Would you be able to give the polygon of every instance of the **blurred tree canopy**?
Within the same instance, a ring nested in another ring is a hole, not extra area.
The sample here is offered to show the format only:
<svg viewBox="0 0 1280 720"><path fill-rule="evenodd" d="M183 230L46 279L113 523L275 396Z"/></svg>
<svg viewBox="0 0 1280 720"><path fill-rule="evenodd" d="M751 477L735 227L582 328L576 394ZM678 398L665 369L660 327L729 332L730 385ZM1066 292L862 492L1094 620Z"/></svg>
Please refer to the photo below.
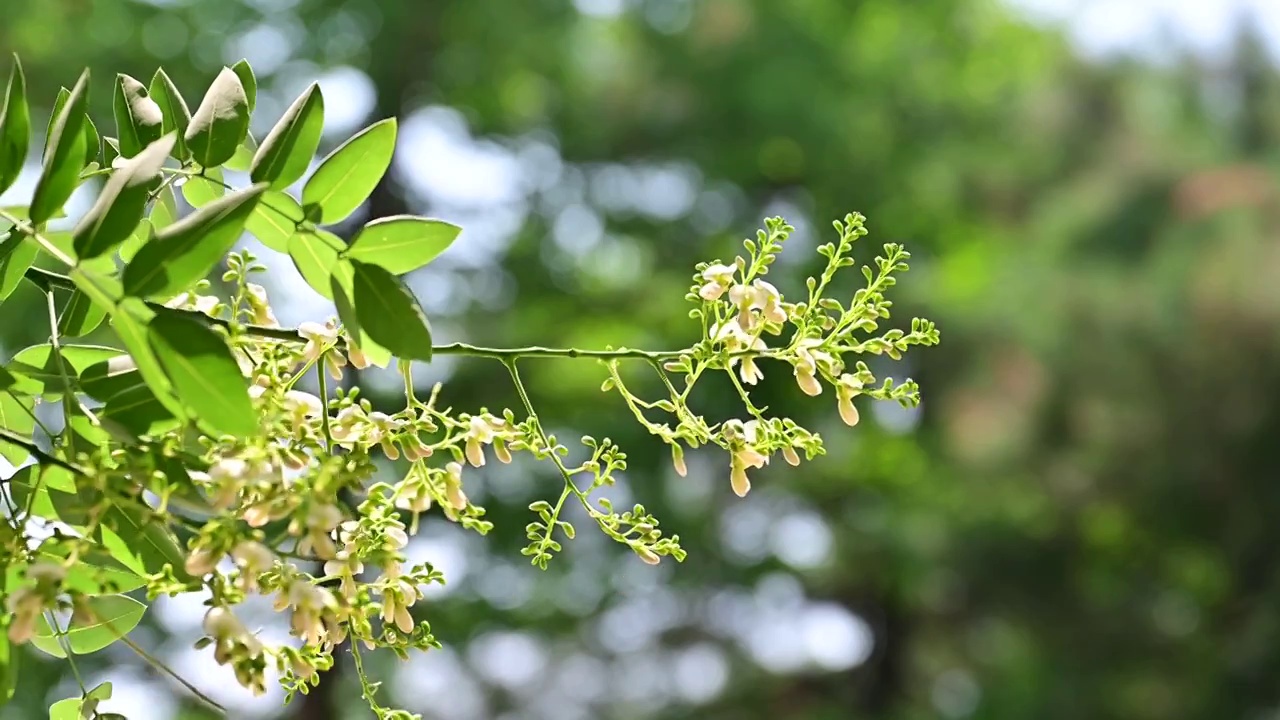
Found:
<svg viewBox="0 0 1280 720"><path fill-rule="evenodd" d="M918 378L926 399L919 413L878 406L854 432L840 427L833 408L802 404L791 378L766 374L761 398L824 432L829 455L802 468L762 472L749 499L733 499L720 460L692 457L690 479L675 478L668 455L596 389L605 375L551 360L529 371L546 421L561 431L609 435L630 452L628 497L649 504L691 552L683 566L649 569L621 550L583 537L541 574L519 557L528 505L557 483L526 468L490 474L478 496L499 526L487 541L442 531L423 557L456 574L426 612L448 650L381 669L398 701L431 717L792 718L1265 718L1280 709L1280 569L1271 547L1280 541L1280 294L1275 175L1280 87L1261 41L1242 32L1230 61L1084 62L1055 30L1033 27L995 0L634 0L417 2L332 0L48 0L5 3L0 43L22 55L34 101L47 103L88 64L100 112L115 71L146 77L161 64L184 91L197 97L222 65L247 55L260 70L263 101L283 107L302 84L318 78L346 91L354 123L397 114L405 125L396 176L374 195L369 213L429 212L463 224L462 247L419 277L443 340L588 345L684 342L694 331L681 300L695 261L730 255L765 214L782 213L800 229L773 281L792 288L818 263L811 247L832 238L828 222L854 209L870 217L871 242L904 241L916 258L901 288L898 322L923 313L938 322L945 342L888 373ZM440 364L426 369L450 402L495 408L515 404L498 366ZM30 659L12 718L39 716L64 667ZM285 710L290 718L344 718L341 671L323 691ZM6 357L41 334L18 313L0 319L0 348ZM737 412L728 388L708 396L725 418ZM88 657L83 664L105 669L115 657ZM286 262L277 287L293 288Z"/></svg>

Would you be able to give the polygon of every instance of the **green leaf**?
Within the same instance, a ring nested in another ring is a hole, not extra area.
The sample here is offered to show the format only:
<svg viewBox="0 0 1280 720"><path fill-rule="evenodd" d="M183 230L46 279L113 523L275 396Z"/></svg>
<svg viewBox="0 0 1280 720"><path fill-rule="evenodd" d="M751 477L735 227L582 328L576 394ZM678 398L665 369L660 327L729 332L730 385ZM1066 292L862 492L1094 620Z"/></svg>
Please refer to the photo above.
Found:
<svg viewBox="0 0 1280 720"><path fill-rule="evenodd" d="M80 552L76 563L68 567L63 586L64 590L89 595L116 594L129 592L145 585L145 580L102 551L92 547ZM40 548L38 560L60 563L65 561L71 547L65 544L51 544ZM3 578L10 588L23 584L25 565L11 564Z"/></svg>
<svg viewBox="0 0 1280 720"><path fill-rule="evenodd" d="M83 699L79 697L74 697L58 701L51 706L49 710L49 720L81 720L81 707ZM58 654L50 653L57 657L65 657L65 654ZM44 623L43 627L47 628L47 623ZM62 652L58 647L58 653ZM54 643L56 647L56 639ZM43 624L43 617L41 621Z"/></svg>
<svg viewBox="0 0 1280 720"><path fill-rule="evenodd" d="M39 251L38 246L33 242L27 242L24 234L14 227L0 246L0 303L8 298L17 288L24 278L26 272L33 264Z"/></svg>
<svg viewBox="0 0 1280 720"><path fill-rule="evenodd" d="M352 260L354 295L354 304L361 329L374 341L398 357L405 359L430 361L432 353L432 342L429 324L420 304L399 279L383 268Z"/></svg>
<svg viewBox="0 0 1280 720"><path fill-rule="evenodd" d="M135 156L124 162L110 177L92 208L77 225L73 233L75 250L78 257L88 259L99 257L108 253L130 236L140 223L151 191L157 186L159 173L174 144L176 136L167 135L149 145Z"/></svg>
<svg viewBox="0 0 1280 720"><path fill-rule="evenodd" d="M109 167L114 167L115 160L120 157L119 143L117 139L110 137L103 137L103 158L104 166Z"/></svg>
<svg viewBox="0 0 1280 720"><path fill-rule="evenodd" d="M257 83L256 78L246 58L241 60L231 66L232 71L238 76L244 89L250 113L256 108Z"/></svg>
<svg viewBox="0 0 1280 720"><path fill-rule="evenodd" d="M33 515L56 520L73 527L84 528L89 521L89 510L101 500L101 494L96 491L88 490L82 494L77 488L74 475L63 467L52 465L28 466L32 472L18 472L9 482L15 504L22 508L30 507Z"/></svg>
<svg viewBox="0 0 1280 720"><path fill-rule="evenodd" d="M85 135L85 153L83 167L87 170L95 169L95 164L101 153L101 142L99 133L91 117L86 116L84 122L83 131Z"/></svg>
<svg viewBox="0 0 1280 720"><path fill-rule="evenodd" d="M159 231L174 223L178 218L177 204L172 185L166 185L156 197L148 218L153 229Z"/></svg>
<svg viewBox="0 0 1280 720"><path fill-rule="evenodd" d="M0 636L0 707L6 704L14 697L19 671L19 665L21 654L10 644L7 634Z"/></svg>
<svg viewBox="0 0 1280 720"><path fill-rule="evenodd" d="M106 308L96 303L81 290L77 289L72 292L59 317L58 328L60 336L81 337L90 333L102 323L106 315Z"/></svg>
<svg viewBox="0 0 1280 720"><path fill-rule="evenodd" d="M138 371L136 363L131 356L123 354L92 364L79 373L78 380L81 390L91 397L103 402L118 394L141 384L145 386L145 382Z"/></svg>
<svg viewBox="0 0 1280 720"><path fill-rule="evenodd" d="M190 111L183 97L164 70L160 67L154 75L149 86L149 95L161 109L163 116L162 134L167 134L176 130L177 140L173 149L173 158L185 161L190 155L185 139L185 135L191 120Z"/></svg>
<svg viewBox="0 0 1280 720"><path fill-rule="evenodd" d="M185 406L174 396L174 389L159 360L152 350L148 340L147 326L155 316L155 312L142 301L136 298L123 298L112 315L111 323L117 335L127 350L147 386L170 413L179 418L186 418Z"/></svg>
<svg viewBox="0 0 1280 720"><path fill-rule="evenodd" d="M330 277L342 251L346 248L346 244L335 235L323 230L316 229L309 231L299 231L288 239L288 252L298 270L306 282L315 290L327 299L332 299Z"/></svg>
<svg viewBox="0 0 1280 720"><path fill-rule="evenodd" d="M388 118L366 128L329 154L320 164L304 188L302 203L309 216L318 215L320 221L329 224L340 222L357 209L371 194L389 167L395 149L397 128L395 118Z"/></svg>
<svg viewBox="0 0 1280 720"><path fill-rule="evenodd" d="M288 252L289 239L297 231L297 226L303 219L303 212L300 204L293 197L282 191L268 190L263 196L261 201L251 214L246 222L246 229L268 248L284 253Z"/></svg>
<svg viewBox="0 0 1280 720"><path fill-rule="evenodd" d="M171 296L184 291L197 281L204 278L232 248L241 235L246 221L266 189L266 184L258 184L226 196L200 209L159 232L140 249L123 273L124 289L127 294L135 296Z"/></svg>
<svg viewBox="0 0 1280 720"><path fill-rule="evenodd" d="M298 180L306 171L319 145L323 124L324 107L323 98L318 85L313 83L286 111L264 140L254 157L250 170L253 182L268 182L273 189L284 189Z"/></svg>
<svg viewBox="0 0 1280 720"><path fill-rule="evenodd" d="M69 271L69 276L78 289L91 299L95 303L109 311L113 310L116 304L123 296L123 290L119 281L114 277L103 273L94 268L81 264Z"/></svg>
<svg viewBox="0 0 1280 720"><path fill-rule="evenodd" d="M123 262L128 263L136 254L143 244L147 242L153 234L153 227L149 220L143 219L134 230L120 245L117 252L118 255Z"/></svg>
<svg viewBox="0 0 1280 720"><path fill-rule="evenodd" d="M194 175L187 178L181 186L184 198L195 208L201 208L226 194L226 187L224 183L224 175L221 168L214 167L202 169L201 175Z"/></svg>
<svg viewBox="0 0 1280 720"><path fill-rule="evenodd" d="M67 202L79 181L79 172L82 167L86 150L86 139L83 131L86 115L89 73L86 68L70 93L63 107L52 124L50 144L30 207L30 219L33 224L41 225Z"/></svg>
<svg viewBox="0 0 1280 720"><path fill-rule="evenodd" d="M340 259L335 265L331 277L331 287L335 304L339 318L347 330L355 346L359 349L373 362L381 366L387 366L391 359L391 352L377 343L362 329L354 304L354 270L350 262L344 259Z"/></svg>
<svg viewBox="0 0 1280 720"><path fill-rule="evenodd" d="M153 318L148 328L149 341L181 401L192 410L191 414L201 428L214 435L249 436L258 432L258 417L248 394L248 384L223 338L203 323L175 313L160 313Z"/></svg>
<svg viewBox="0 0 1280 720"><path fill-rule="evenodd" d="M163 135L164 114L159 104L149 96L149 92L143 84L134 78L124 74L118 74L113 92L113 113L117 129L117 138L120 155L127 158L132 158ZM166 156L174 148L171 144L166 151Z"/></svg>
<svg viewBox="0 0 1280 720"><path fill-rule="evenodd" d="M99 528L103 548L128 569L140 575L161 572L166 564L171 566L174 576L181 581L192 579L185 569L185 555L165 523L155 521L148 511L116 504L111 506L103 515L103 521Z"/></svg>
<svg viewBox="0 0 1280 720"><path fill-rule="evenodd" d="M9 391L0 391L0 428L30 440L35 427L34 406L30 401L19 397ZM30 454L26 449L16 445L0 441L0 455L15 466L25 461Z"/></svg>
<svg viewBox="0 0 1280 720"><path fill-rule="evenodd" d="M0 112L0 194L8 189L18 177L24 165L30 140L31 128L25 89L25 77L20 63L15 54L14 64L7 86L4 105Z"/></svg>
<svg viewBox="0 0 1280 720"><path fill-rule="evenodd" d="M192 116L184 138L197 163L206 168L220 166L232 157L248 132L250 111L245 88L237 73L224 67L207 92L200 105Z"/></svg>
<svg viewBox="0 0 1280 720"><path fill-rule="evenodd" d="M69 378L73 378L90 365L121 355L121 351L115 348L90 345L62 345L61 356L65 364L60 368L51 344L41 344L28 347L18 352L5 367L18 378L18 382L9 390L15 393L29 396L42 395L58 396L65 391L64 374Z"/></svg>
<svg viewBox="0 0 1280 720"><path fill-rule="evenodd" d="M96 652L114 643L137 626L147 609L144 604L125 595L104 595L85 598L85 602L93 614L92 621L81 624L73 617L64 634L68 646L73 654L80 655ZM31 642L39 649L55 657L66 657L55 631L41 615Z"/></svg>
<svg viewBox="0 0 1280 720"><path fill-rule="evenodd" d="M359 231L344 256L366 263L376 265L396 275L402 275L426 265L451 245L462 230L457 226L440 220L404 215L381 218L368 223Z"/></svg>
<svg viewBox="0 0 1280 720"><path fill-rule="evenodd" d="M137 384L109 398L99 413L99 418L106 429L117 436L122 433L129 438L135 438L156 436L173 430L181 425L181 419L173 415L148 387L144 384ZM140 383L142 378L139 373L134 373Z"/></svg>
<svg viewBox="0 0 1280 720"><path fill-rule="evenodd" d="M46 129L44 145L42 152L42 158L48 158L54 137L54 129L58 118L64 109L72 91L65 87L61 87L54 103Z"/></svg>
<svg viewBox="0 0 1280 720"><path fill-rule="evenodd" d="M239 172L246 172L250 169L253 158L256 153L258 146L251 133L246 135L244 142L240 144L232 158L223 164L226 169L233 170Z"/></svg>

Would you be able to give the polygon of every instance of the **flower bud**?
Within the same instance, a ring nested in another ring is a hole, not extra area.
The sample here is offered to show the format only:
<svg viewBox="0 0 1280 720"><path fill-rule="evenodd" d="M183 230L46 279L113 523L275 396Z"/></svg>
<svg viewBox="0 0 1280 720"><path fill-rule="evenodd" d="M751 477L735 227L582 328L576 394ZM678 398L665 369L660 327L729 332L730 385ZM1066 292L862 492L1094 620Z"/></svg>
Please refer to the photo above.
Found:
<svg viewBox="0 0 1280 720"><path fill-rule="evenodd" d="M676 473L681 477L687 476L687 467L684 458L683 449L677 444L672 444L673 463Z"/></svg>
<svg viewBox="0 0 1280 720"><path fill-rule="evenodd" d="M782 454L787 463L793 466L798 466L800 463L800 458L794 449L790 446L786 446L782 448Z"/></svg>

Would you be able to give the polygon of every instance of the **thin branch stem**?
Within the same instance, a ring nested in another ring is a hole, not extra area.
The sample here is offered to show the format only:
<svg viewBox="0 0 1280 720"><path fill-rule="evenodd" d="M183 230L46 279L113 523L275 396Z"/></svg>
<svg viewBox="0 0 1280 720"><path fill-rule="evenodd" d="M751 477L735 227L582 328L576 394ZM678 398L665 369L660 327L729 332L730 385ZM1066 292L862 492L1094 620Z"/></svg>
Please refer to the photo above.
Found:
<svg viewBox="0 0 1280 720"><path fill-rule="evenodd" d="M4 219L29 236L34 238L46 252L61 262L69 266L75 266L76 261L61 250L48 239L42 235L28 222L4 210L0 210L0 219Z"/></svg>
<svg viewBox="0 0 1280 720"><path fill-rule="evenodd" d="M83 476L88 476L88 470L45 452L35 444L10 431L0 428L0 441L20 447L26 450L43 464L53 464Z"/></svg>
<svg viewBox="0 0 1280 720"><path fill-rule="evenodd" d="M150 654L124 635L120 635L119 639L143 660L156 669L170 676L201 701L215 710L225 715L227 710L161 661Z"/></svg>

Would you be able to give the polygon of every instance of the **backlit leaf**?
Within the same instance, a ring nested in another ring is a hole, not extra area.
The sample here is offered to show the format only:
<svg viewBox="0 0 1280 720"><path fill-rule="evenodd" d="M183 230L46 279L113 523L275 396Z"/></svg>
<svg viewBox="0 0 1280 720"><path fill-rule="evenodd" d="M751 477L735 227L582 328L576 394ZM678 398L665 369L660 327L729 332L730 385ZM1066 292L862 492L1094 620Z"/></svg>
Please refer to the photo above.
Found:
<svg viewBox="0 0 1280 720"><path fill-rule="evenodd" d="M158 296L169 297L185 290L197 281L204 278L232 248L241 235L246 221L266 189L266 184L258 184L219 199L158 232L143 246L125 269L123 276L125 293L135 296Z"/></svg>
<svg viewBox="0 0 1280 720"><path fill-rule="evenodd" d="M367 199L382 178L389 166L395 149L397 126L395 118L388 118L365 128L327 156L306 183L301 203L309 216L318 216L320 221L326 224L337 223L349 216Z"/></svg>
<svg viewBox="0 0 1280 720"><path fill-rule="evenodd" d="M0 111L0 194L9 188L20 174L27 155L31 132L28 103L26 97L24 73L16 55L7 86L4 106Z"/></svg>
<svg viewBox="0 0 1280 720"><path fill-rule="evenodd" d="M9 391L24 395L58 395L65 391L64 372L73 382L80 372L91 365L120 355L121 351L115 348L90 345L61 345L61 357L65 363L61 369L57 361L58 355L53 353L51 345L46 343L27 347L15 354L5 368L18 377L18 381Z"/></svg>
<svg viewBox="0 0 1280 720"><path fill-rule="evenodd" d="M89 334L102 323L106 315L106 309L93 301L83 291L76 289L71 294L64 306L59 317L58 330L60 335L70 337L79 337Z"/></svg>
<svg viewBox="0 0 1280 720"><path fill-rule="evenodd" d="M224 163L223 167L229 170L233 170L239 172L248 172L251 166L258 147L256 142L251 133L246 135L244 142L240 144L232 158Z"/></svg>
<svg viewBox="0 0 1280 720"><path fill-rule="evenodd" d="M112 644L136 627L147 610L145 605L127 596L121 595L102 595L85 598L85 602L92 613L91 620L82 624L73 617L64 634L68 646L73 654L81 655L96 652ZM42 615L30 642L38 648L55 657L66 657L55 632Z"/></svg>
<svg viewBox="0 0 1280 720"><path fill-rule="evenodd" d="M52 124L49 146L30 207L30 218L33 224L41 225L63 206L70 197L78 183L86 149L86 139L83 131L87 101L89 72L86 68L70 93L63 107Z"/></svg>
<svg viewBox="0 0 1280 720"><path fill-rule="evenodd" d="M8 298L17 288L24 278L26 272L33 264L39 251L38 246L33 242L28 242L24 234L15 228L9 232L4 241L0 243L0 303Z"/></svg>
<svg viewBox="0 0 1280 720"><path fill-rule="evenodd" d="M151 98L148 89L136 79L124 74L118 74L113 93L113 113L117 129L117 141L120 155L130 159L161 137L164 124L164 114L159 104ZM166 156L174 148L171 144L166 150Z"/></svg>
<svg viewBox="0 0 1280 720"><path fill-rule="evenodd" d="M345 327L355 346L360 350L374 363L386 367L391 359L391 352L377 343L362 329L354 304L354 271L350 262L340 258L335 265L331 277L331 286L335 304L339 318Z"/></svg>
<svg viewBox="0 0 1280 720"><path fill-rule="evenodd" d="M99 528L103 548L114 558L131 571L141 575L159 572L167 565L171 566L174 576L180 580L189 580L190 576L185 570L185 555L165 523L159 522L144 509L114 504L103 514L102 523Z"/></svg>
<svg viewBox="0 0 1280 720"><path fill-rule="evenodd" d="M361 329L374 341L400 358L426 361L431 359L432 341L428 321L419 303L399 279L383 268L352 260L354 296L354 305Z"/></svg>
<svg viewBox="0 0 1280 720"><path fill-rule="evenodd" d="M185 135L186 142L196 162L206 168L219 166L231 158L245 137L248 130L250 111L245 88L236 72L224 67L210 87L200 105L193 114Z"/></svg>
<svg viewBox="0 0 1280 720"><path fill-rule="evenodd" d="M28 398L23 398L12 393L8 390L0 391L0 428L30 441L35 426L34 403ZM13 444L0 441L0 455L13 465L18 465L27 459L29 452L24 448Z"/></svg>
<svg viewBox="0 0 1280 720"><path fill-rule="evenodd" d="M217 167L203 169L201 175L194 175L186 178L181 187L184 198L195 208L201 208L226 194L223 170Z"/></svg>
<svg viewBox="0 0 1280 720"><path fill-rule="evenodd" d="M402 275L430 263L454 241L461 231L459 227L441 220L402 215L382 218L368 223L358 232L344 256L363 262L379 266L396 275Z"/></svg>
<svg viewBox="0 0 1280 720"><path fill-rule="evenodd" d="M149 341L180 401L192 411L191 415L201 427L211 434L241 437L255 434L258 429L258 417L248 394L248 384L224 339L203 323L176 313L157 313L148 326Z"/></svg>
<svg viewBox="0 0 1280 720"><path fill-rule="evenodd" d="M305 173L319 145L323 123L324 105L319 86L313 83L286 111L258 148L250 169L253 182L268 182L273 189L284 189L298 180Z"/></svg>
<svg viewBox="0 0 1280 720"><path fill-rule="evenodd" d="M339 258L340 252L346 248L346 244L335 235L323 230L314 230L309 232L300 231L291 236L288 241L288 251L295 265L306 282L324 297L332 299L330 279L333 269Z"/></svg>
<svg viewBox="0 0 1280 720"><path fill-rule="evenodd" d="M246 222L246 229L268 248L287 254L290 237L296 232L298 223L303 220L303 212L300 204L293 197L282 191L268 190Z"/></svg>

